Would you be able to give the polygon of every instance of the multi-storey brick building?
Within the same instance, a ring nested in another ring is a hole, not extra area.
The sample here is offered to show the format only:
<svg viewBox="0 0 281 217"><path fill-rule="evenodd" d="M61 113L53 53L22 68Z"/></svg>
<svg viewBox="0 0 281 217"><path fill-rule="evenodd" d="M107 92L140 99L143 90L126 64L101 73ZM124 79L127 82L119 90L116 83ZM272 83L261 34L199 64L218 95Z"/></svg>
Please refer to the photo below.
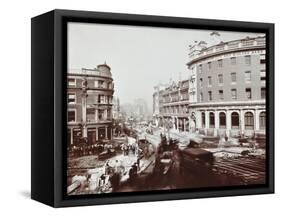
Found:
<svg viewBox="0 0 281 217"><path fill-rule="evenodd" d="M187 115L189 100L189 80L184 80L177 83L173 82L172 84L168 85L159 85L155 87L155 91L153 95L153 113L155 122L159 126L168 125L172 125L168 127L181 131L186 131L188 122Z"/></svg>
<svg viewBox="0 0 281 217"><path fill-rule="evenodd" d="M68 111L68 143L71 145L78 145L82 139L90 145L102 140L109 140L112 136L112 101L114 90L114 86L110 68L106 63L97 66L95 69L89 69L83 68L80 70L70 70L68 73L68 87L67 91Z"/></svg>
<svg viewBox="0 0 281 217"><path fill-rule="evenodd" d="M266 93L265 42L265 37L248 38L248 37L243 39L234 41L224 42L208 47L205 42L200 42L190 46L189 61L187 64L191 74L190 82L192 82L195 88L192 94L193 100L189 106L189 110L190 116L195 117L190 119L199 130L203 133L211 135L215 135L226 134L230 136L239 135L251 135L255 132L265 133L266 121L265 102Z"/></svg>
<svg viewBox="0 0 281 217"><path fill-rule="evenodd" d="M189 79L178 84L174 83L167 87L156 86L153 98L154 117L157 123L161 126L163 120L170 120L174 129L194 131L198 129L200 133L217 136L220 135L235 136L244 135L253 135L253 133L259 133L264 134L266 125L266 108L265 110L266 86L265 49L265 37L248 38L248 37L243 39L226 42L220 42L212 46L208 47L206 42L200 41L190 46L189 61L187 64L190 74Z"/></svg>

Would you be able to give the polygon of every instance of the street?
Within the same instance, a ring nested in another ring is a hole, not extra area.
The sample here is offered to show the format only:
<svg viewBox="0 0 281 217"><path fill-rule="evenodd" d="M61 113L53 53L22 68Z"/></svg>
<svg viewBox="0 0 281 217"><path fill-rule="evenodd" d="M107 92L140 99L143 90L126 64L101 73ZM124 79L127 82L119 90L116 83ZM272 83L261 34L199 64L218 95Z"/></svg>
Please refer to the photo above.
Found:
<svg viewBox="0 0 281 217"><path fill-rule="evenodd" d="M261 183L265 183L265 166L264 159L259 158L250 158L245 156L241 156L241 151L250 150L239 147L233 147L205 148L206 152L211 153L215 156L215 160L212 166L206 166L199 164L191 158L187 161L183 161L182 151L178 148L169 152L170 156L161 163L157 151L161 142L160 134L164 131L158 130L151 134L141 130L137 137L144 138L153 148L153 153L148 157L141 157L139 167L135 176L130 176L130 170L137 160L137 156L130 151L125 155L120 153L103 161L91 156L80 158L80 165L76 163L82 172L77 176L72 176L72 184L76 181L76 185L71 186L72 194L99 193L122 192L174 189L182 189L197 188L217 186L228 186ZM106 187L105 189L99 187L100 179L106 165L108 165L116 171L121 171L117 168L122 168L122 171L119 184L112 188L109 180L110 176L103 181ZM171 138L180 140L184 136L177 133L170 133ZM264 154L263 150L256 150L255 153L259 156ZM189 139L197 135L193 134L189 137L185 134L185 140ZM86 166L90 161L94 167ZM82 184L77 185L77 179ZM90 175L90 179L85 178ZM186 150L192 150L191 148Z"/></svg>

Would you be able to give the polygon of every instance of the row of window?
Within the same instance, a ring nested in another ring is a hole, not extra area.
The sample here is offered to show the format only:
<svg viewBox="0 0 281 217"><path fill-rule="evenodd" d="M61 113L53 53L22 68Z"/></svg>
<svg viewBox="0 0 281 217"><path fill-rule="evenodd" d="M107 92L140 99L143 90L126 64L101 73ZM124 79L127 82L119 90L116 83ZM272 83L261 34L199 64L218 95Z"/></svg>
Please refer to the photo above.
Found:
<svg viewBox="0 0 281 217"><path fill-rule="evenodd" d="M106 104L111 104L112 102L112 96L102 95L98 95L97 100L97 103ZM75 104L76 102L76 94L74 93L68 93L68 100L67 98L68 104ZM93 95L89 95L88 97L90 102L93 103L96 101L95 99L92 99L96 97Z"/></svg>
<svg viewBox="0 0 281 217"><path fill-rule="evenodd" d="M87 109L87 121L90 122L96 121L99 120L107 120L111 119L111 109L97 109L99 110L93 109ZM97 119L96 116L96 112L97 114Z"/></svg>
<svg viewBox="0 0 281 217"><path fill-rule="evenodd" d="M183 91L185 92L178 92L175 94L170 94L163 96L165 97L160 97L160 101L166 103L172 102L176 102L182 100L187 100L189 99L189 95L188 91Z"/></svg>
<svg viewBox="0 0 281 217"><path fill-rule="evenodd" d="M252 112L246 112L244 116L244 119L245 129L254 129L254 116ZM240 125L239 118L239 114L236 112L232 112L231 117L231 128L234 129L239 129ZM266 123L266 114L265 112L261 112L259 116L259 128L261 129L265 129ZM224 112L220 112L219 115L219 128L225 128L226 126L226 115ZM209 115L209 126L210 128L214 128L215 126L215 116L214 112L210 112ZM206 117L204 112L203 111L201 115L202 121L202 128L205 128L206 126Z"/></svg>
<svg viewBox="0 0 281 217"><path fill-rule="evenodd" d="M101 121L106 120L110 120L112 115L111 109L98 109L97 112L97 119L96 116L96 111L93 109L87 109L87 122ZM76 114L76 110L69 110L68 113L68 118L67 116L68 122L76 122L77 120Z"/></svg>
<svg viewBox="0 0 281 217"><path fill-rule="evenodd" d="M98 95L98 103L105 104L112 103L112 97L110 96L102 95Z"/></svg>
<svg viewBox="0 0 281 217"><path fill-rule="evenodd" d="M163 113L178 114L182 114L187 113L188 109L185 107L166 107L164 108L160 108L160 112Z"/></svg>
<svg viewBox="0 0 281 217"><path fill-rule="evenodd" d="M252 81L252 75L251 71L245 71L244 75L245 81L246 82L248 83ZM232 72L230 73L231 77L231 81L232 83L236 83L237 81L237 74L236 72ZM266 71L264 70L260 70L260 79L261 81L265 81L266 79ZM223 74L218 74L218 82L219 84L223 84ZM208 76L208 86L212 86L212 76ZM202 87L203 87L203 78L200 78L199 81L199 86Z"/></svg>
<svg viewBox="0 0 281 217"><path fill-rule="evenodd" d="M251 55L248 55L244 56L244 61L245 65L249 66L249 64L250 66L252 62L251 57ZM230 60L230 64L232 65L236 65L237 63L237 58L235 57L231 57ZM265 64L266 60L265 62L265 54L261 54L260 57L260 62L261 64ZM223 59L219 59L218 61L217 59L217 64L219 68L223 67ZM207 64L207 68L210 70L212 68L212 64L216 63L214 61L212 62L208 62ZM198 68L199 73L201 73L203 70L203 66L201 63Z"/></svg>
<svg viewBox="0 0 281 217"><path fill-rule="evenodd" d="M102 88L113 89L113 84L112 82L108 82L101 80L94 80L93 87L96 88ZM72 87L75 87L76 85L76 79L74 78L68 78L68 85ZM84 85L86 84L87 86L87 82L84 82L83 85Z"/></svg>
<svg viewBox="0 0 281 217"><path fill-rule="evenodd" d="M246 88L245 90L247 100L248 99L252 99L252 90L251 88ZM237 89L231 89L231 99L233 100L237 100ZM266 97L266 89L267 88L263 87L261 89L261 99L265 99ZM218 90L218 99L223 100L224 100L224 91L222 90ZM213 91L208 91L208 100L211 101L213 100ZM201 91L200 96L200 102L202 102L204 101L203 94Z"/></svg>

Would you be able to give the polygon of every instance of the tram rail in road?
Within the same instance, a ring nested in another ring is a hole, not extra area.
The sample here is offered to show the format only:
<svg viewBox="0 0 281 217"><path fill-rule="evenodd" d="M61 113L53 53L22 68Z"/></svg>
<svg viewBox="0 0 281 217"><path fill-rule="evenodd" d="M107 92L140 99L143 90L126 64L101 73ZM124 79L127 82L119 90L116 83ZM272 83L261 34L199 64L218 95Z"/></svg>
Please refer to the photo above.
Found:
<svg viewBox="0 0 281 217"><path fill-rule="evenodd" d="M215 170L219 172L232 174L232 175L240 177L244 182L249 183L261 183L261 181L265 181L265 168L266 170L265 164L265 160L260 158L255 158L251 159L245 158L240 158L238 159L224 159L220 161L215 162L214 167Z"/></svg>

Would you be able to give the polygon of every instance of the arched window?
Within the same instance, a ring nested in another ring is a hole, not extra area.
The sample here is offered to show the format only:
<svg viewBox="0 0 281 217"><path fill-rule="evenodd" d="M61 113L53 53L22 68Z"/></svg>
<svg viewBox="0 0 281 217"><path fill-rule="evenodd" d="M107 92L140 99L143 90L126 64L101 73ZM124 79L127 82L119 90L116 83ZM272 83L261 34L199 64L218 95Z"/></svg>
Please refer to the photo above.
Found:
<svg viewBox="0 0 281 217"><path fill-rule="evenodd" d="M246 112L245 115L245 129L254 129L254 117L252 113L250 112Z"/></svg>
<svg viewBox="0 0 281 217"><path fill-rule="evenodd" d="M219 127L221 128L225 128L226 126L226 116L224 112L220 112L219 115Z"/></svg>
<svg viewBox="0 0 281 217"><path fill-rule="evenodd" d="M206 121L205 116L205 112L202 112L202 128L205 128L205 123Z"/></svg>
<svg viewBox="0 0 281 217"><path fill-rule="evenodd" d="M265 112L261 112L259 116L259 119L260 129L265 129L266 125L266 113Z"/></svg>
<svg viewBox="0 0 281 217"><path fill-rule="evenodd" d="M232 129L238 129L239 127L239 114L236 112L232 112L231 117L231 125Z"/></svg>
<svg viewBox="0 0 281 217"><path fill-rule="evenodd" d="M215 117L213 112L210 112L209 115L209 126L210 128L214 128L215 124Z"/></svg>

